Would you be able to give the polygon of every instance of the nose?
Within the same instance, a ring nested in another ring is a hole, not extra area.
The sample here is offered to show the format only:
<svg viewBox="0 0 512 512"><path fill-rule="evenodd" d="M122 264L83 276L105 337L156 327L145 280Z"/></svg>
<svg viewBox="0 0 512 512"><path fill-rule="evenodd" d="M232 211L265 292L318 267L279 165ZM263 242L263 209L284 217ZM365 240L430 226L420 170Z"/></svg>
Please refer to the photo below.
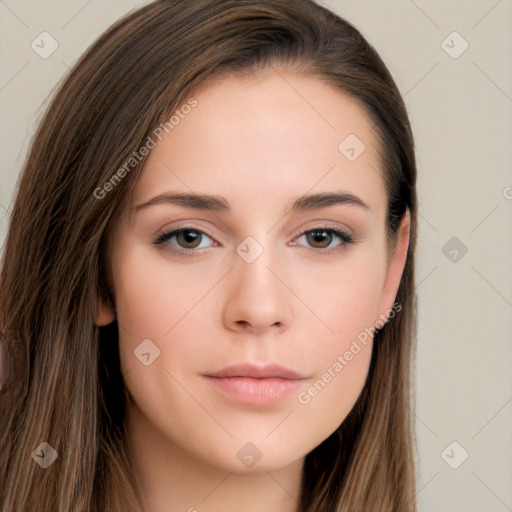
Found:
<svg viewBox="0 0 512 512"><path fill-rule="evenodd" d="M235 254L233 270L229 274L229 284L223 312L224 322L228 329L238 332L257 334L265 333L270 329L284 331L292 324L293 316L293 294L288 285L287 273L283 268L283 261L279 262L276 256L277 252L265 247L260 255L254 261L249 262L239 255Z"/></svg>

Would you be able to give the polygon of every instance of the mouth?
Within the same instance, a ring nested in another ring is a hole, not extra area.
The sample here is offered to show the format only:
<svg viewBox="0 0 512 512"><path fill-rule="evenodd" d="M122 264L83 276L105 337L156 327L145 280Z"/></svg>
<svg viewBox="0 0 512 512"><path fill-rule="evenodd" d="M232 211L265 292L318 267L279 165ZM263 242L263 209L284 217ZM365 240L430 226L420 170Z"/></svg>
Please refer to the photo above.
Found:
<svg viewBox="0 0 512 512"><path fill-rule="evenodd" d="M235 364L224 367L219 370L203 375L205 379L227 398L244 404L261 405L270 405L283 401L300 388L303 384L307 377L292 369L278 364L266 364L243 363Z"/></svg>

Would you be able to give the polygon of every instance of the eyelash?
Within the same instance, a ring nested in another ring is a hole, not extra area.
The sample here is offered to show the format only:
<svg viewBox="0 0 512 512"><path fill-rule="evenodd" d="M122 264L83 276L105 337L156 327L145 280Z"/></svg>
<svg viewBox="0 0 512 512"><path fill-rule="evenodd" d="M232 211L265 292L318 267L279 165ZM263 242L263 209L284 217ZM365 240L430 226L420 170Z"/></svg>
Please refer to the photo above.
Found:
<svg viewBox="0 0 512 512"><path fill-rule="evenodd" d="M353 236L345 232L326 226L320 226L307 230L303 230L295 234L295 239L305 234L320 231L335 235L343 242L333 249L318 249L312 248L312 250L319 254L326 255L336 253L346 250L350 244L354 244L355 240ZM156 246L163 246L171 238L185 231L190 231L201 234L213 239L213 237L207 233L201 230L189 227L180 227L170 231L161 231L154 237L153 244ZM165 248L175 254L186 257L197 256L200 249L173 249Z"/></svg>

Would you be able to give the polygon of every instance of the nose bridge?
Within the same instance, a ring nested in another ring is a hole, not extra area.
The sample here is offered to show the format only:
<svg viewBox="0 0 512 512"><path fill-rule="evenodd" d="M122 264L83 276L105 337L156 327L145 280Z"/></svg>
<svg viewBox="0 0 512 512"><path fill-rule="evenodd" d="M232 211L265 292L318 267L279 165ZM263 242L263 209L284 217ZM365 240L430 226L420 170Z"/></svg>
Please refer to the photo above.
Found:
<svg viewBox="0 0 512 512"><path fill-rule="evenodd" d="M254 236L247 236L236 248L237 257L235 261L235 273L237 280L244 291L251 292L246 288L249 286L273 296L273 291L279 292L278 288L283 286L274 273L280 267L279 260L279 249L276 245L271 234L263 233Z"/></svg>
<svg viewBox="0 0 512 512"><path fill-rule="evenodd" d="M263 231L259 234L247 236L236 248L236 255L231 279L233 280L228 299L225 306L225 320L231 327L243 324L257 330L263 330L275 325L283 326L290 323L292 315L292 298L289 291L282 281L286 281L280 274L283 267L282 252L276 244L275 239L272 235Z"/></svg>

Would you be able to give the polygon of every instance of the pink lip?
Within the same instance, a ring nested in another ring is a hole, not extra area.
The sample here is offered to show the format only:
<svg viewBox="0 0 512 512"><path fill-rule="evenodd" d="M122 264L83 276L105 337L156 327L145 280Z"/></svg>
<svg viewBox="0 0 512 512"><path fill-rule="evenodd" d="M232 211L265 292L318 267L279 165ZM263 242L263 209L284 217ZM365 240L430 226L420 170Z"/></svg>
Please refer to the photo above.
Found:
<svg viewBox="0 0 512 512"><path fill-rule="evenodd" d="M277 364L268 364L243 363L229 365L217 371L203 375L207 380L218 388L229 397L242 403L249 404L269 405L283 400L297 391L307 377L301 375L293 370Z"/></svg>
<svg viewBox="0 0 512 512"><path fill-rule="evenodd" d="M297 372L284 366L276 364L270 363L259 364L255 363L234 363L214 372L206 374L210 377L247 377L255 379L274 378L278 378L290 380L300 380L306 378Z"/></svg>

